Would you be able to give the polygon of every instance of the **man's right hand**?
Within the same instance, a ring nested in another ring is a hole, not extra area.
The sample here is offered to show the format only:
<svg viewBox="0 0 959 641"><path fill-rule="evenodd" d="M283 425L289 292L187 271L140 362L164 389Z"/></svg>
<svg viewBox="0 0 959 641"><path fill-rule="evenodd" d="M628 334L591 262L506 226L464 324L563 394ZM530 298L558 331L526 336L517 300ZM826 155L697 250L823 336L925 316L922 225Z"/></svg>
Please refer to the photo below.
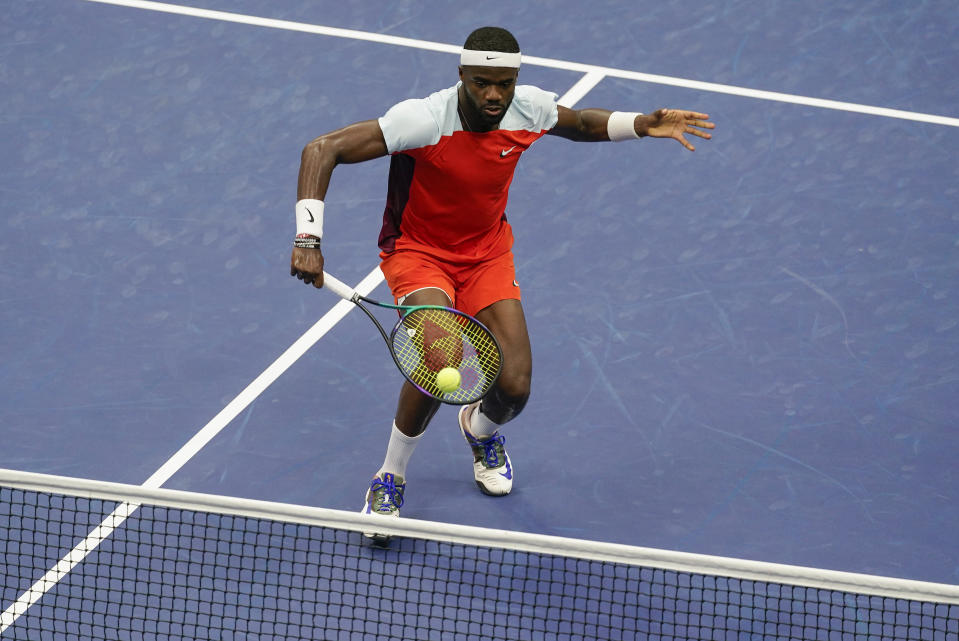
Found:
<svg viewBox="0 0 959 641"><path fill-rule="evenodd" d="M324 259L320 248L304 248L294 247L292 252L291 261L291 276L295 276L306 284L311 284L317 288L321 288L323 284L323 277Z"/></svg>

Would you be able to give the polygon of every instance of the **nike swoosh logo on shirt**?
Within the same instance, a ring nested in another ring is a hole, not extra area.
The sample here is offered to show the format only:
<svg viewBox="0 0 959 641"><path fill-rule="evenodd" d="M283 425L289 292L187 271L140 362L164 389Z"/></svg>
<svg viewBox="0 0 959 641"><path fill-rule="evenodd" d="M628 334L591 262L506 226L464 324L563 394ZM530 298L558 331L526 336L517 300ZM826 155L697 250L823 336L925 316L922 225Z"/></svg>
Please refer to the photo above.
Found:
<svg viewBox="0 0 959 641"><path fill-rule="evenodd" d="M511 148L504 150L501 151L501 158L504 158L516 148L516 146L511 147Z"/></svg>

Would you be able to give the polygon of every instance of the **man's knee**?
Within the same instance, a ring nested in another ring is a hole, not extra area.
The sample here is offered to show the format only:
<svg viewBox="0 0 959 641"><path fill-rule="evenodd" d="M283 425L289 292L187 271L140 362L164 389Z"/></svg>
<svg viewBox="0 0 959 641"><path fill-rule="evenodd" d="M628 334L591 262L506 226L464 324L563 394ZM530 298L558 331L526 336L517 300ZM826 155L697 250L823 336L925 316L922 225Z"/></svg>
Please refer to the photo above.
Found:
<svg viewBox="0 0 959 641"><path fill-rule="evenodd" d="M527 372L507 372L505 371L501 373L496 385L501 391L504 397L511 399L522 399L524 403L530 394L531 384L531 375Z"/></svg>
<svg viewBox="0 0 959 641"><path fill-rule="evenodd" d="M530 393L530 374L516 374L508 375L504 372L482 402L481 410L485 416L495 423L502 425L515 418L522 412L528 400Z"/></svg>

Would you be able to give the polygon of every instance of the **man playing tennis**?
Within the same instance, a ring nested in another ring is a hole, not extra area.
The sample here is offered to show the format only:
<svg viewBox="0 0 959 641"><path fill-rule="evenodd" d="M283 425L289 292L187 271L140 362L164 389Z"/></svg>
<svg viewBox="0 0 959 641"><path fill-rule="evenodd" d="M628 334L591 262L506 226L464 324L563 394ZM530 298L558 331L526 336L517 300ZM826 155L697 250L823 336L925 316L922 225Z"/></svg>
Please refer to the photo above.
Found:
<svg viewBox="0 0 959 641"><path fill-rule="evenodd" d="M343 163L355 163L391 155L386 204L379 240L381 267L394 298L403 304L451 306L476 317L495 334L503 350L502 372L496 384L481 401L459 409L459 428L472 451L475 482L486 495L506 495L512 490L513 469L499 428L520 414L529 398L532 366L531 349L511 252L513 237L505 212L509 187L519 156L543 135L550 134L578 141L634 140L642 137L673 138L693 152L685 133L708 139L713 125L705 114L668 108L645 114L591 109L573 110L556 104L556 94L516 83L521 59L518 43L506 29L484 26L468 36L461 55L458 84L422 99L399 102L378 119L359 122L316 138L303 149L298 183L297 230L291 261L291 274L318 288L324 283L321 247L323 203L334 167ZM364 512L397 517L403 502L407 463L440 403L403 382L385 459L367 490Z"/></svg>

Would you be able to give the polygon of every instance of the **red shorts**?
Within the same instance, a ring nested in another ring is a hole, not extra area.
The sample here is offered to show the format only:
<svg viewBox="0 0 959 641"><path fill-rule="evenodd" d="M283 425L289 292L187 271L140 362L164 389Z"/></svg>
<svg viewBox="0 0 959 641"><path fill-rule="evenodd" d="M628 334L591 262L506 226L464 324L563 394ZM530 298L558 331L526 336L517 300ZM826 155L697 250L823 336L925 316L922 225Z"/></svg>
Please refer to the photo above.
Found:
<svg viewBox="0 0 959 641"><path fill-rule="evenodd" d="M438 288L445 292L452 302L453 307L468 314L473 315L496 302L507 299L521 300L520 288L515 278L515 270L512 252L507 252L493 259L472 263L455 264L442 261L419 251L397 250L386 257L381 263L381 269L393 295L396 300L423 288Z"/></svg>

